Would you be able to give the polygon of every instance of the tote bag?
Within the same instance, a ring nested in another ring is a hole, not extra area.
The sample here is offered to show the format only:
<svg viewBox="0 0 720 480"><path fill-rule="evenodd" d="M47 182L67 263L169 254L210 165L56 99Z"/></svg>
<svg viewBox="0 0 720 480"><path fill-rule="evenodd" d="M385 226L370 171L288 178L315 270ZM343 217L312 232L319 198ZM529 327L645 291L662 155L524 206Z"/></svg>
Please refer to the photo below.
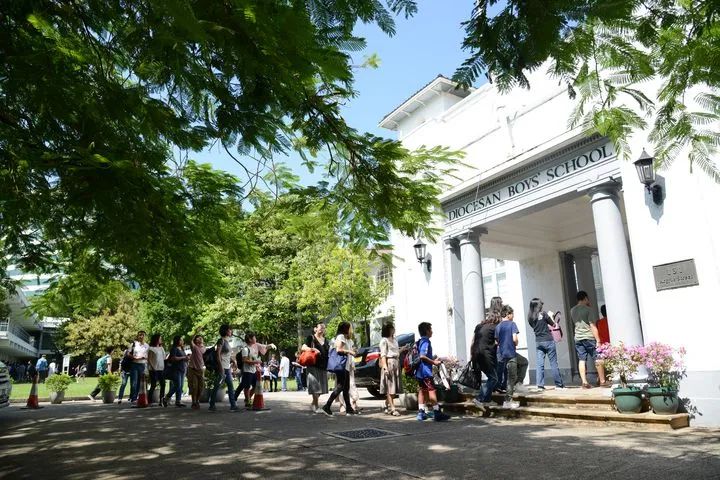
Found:
<svg viewBox="0 0 720 480"><path fill-rule="evenodd" d="M327 371L332 372L340 372L346 370L347 362L347 355L345 354L338 353L336 349L334 348L330 351L328 361Z"/></svg>
<svg viewBox="0 0 720 480"><path fill-rule="evenodd" d="M466 387L473 390L479 390L481 386L481 380L480 371L476 372L472 365L473 361L469 361L462 370L458 378L457 383Z"/></svg>
<svg viewBox="0 0 720 480"><path fill-rule="evenodd" d="M549 326L550 332L553 338L554 342L558 343L562 341L563 337L563 332L560 323L562 319L561 312L557 311L554 316L553 319L555 326Z"/></svg>

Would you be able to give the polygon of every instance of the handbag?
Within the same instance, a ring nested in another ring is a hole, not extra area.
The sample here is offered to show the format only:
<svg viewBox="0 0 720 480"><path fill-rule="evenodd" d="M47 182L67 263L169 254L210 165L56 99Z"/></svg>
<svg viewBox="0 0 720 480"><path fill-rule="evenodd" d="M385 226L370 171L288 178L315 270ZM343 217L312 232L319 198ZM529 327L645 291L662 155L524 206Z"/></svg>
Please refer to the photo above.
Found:
<svg viewBox="0 0 720 480"><path fill-rule="evenodd" d="M561 318L561 312L557 311L553 318L554 326L549 327L550 332L554 341L554 342L558 343L562 341L563 337L563 332L560 324Z"/></svg>
<svg viewBox="0 0 720 480"><path fill-rule="evenodd" d="M473 362L469 361L462 370L458 378L457 383L466 387L473 390L479 390L481 386L481 378L472 366Z"/></svg>
<svg viewBox="0 0 720 480"><path fill-rule="evenodd" d="M343 354L337 352L337 350L333 348L330 352L328 360L327 371L332 372L341 372L346 370L347 362L347 355L343 353Z"/></svg>
<svg viewBox="0 0 720 480"><path fill-rule="evenodd" d="M315 351L311 350L307 350L302 352L298 358L297 362L301 365L307 367L316 365L318 358L319 354Z"/></svg>

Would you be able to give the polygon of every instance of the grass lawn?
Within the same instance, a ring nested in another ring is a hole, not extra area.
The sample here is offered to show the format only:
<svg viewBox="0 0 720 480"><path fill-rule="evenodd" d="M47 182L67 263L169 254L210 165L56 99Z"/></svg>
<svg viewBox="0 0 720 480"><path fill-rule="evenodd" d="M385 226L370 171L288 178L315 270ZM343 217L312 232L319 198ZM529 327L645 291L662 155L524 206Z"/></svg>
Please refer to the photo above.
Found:
<svg viewBox="0 0 720 480"><path fill-rule="evenodd" d="M94 389L97 382L96 377L89 377L76 383L71 383L65 393L65 397L82 397L86 396ZM11 399L20 399L25 400L28 398L31 386L30 382L29 383L14 384L11 396ZM38 384L38 396L41 398L49 398L49 392L44 383ZM296 391L296 383L294 378L289 378L287 384L288 391ZM129 384L126 388L126 393L129 394ZM281 388L281 382L278 380L278 388ZM234 381L235 386L237 386L237 381Z"/></svg>
<svg viewBox="0 0 720 480"><path fill-rule="evenodd" d="M96 379L91 377L76 383L71 383L65 393L65 397L87 396L95 387L97 382ZM31 386L30 382L29 383L14 384L11 396L11 399L22 399L24 400L28 398ZM44 384L38 384L38 396L41 398L48 398L50 393Z"/></svg>

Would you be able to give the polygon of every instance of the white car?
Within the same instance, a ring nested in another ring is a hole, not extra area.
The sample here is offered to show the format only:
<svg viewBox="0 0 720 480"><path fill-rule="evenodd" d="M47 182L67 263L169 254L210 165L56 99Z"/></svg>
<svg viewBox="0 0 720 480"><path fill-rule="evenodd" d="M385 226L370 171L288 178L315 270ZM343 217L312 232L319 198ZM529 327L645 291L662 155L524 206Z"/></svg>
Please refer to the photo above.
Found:
<svg viewBox="0 0 720 480"><path fill-rule="evenodd" d="M9 406L10 402L10 398L12 390L12 384L8 368L3 362L0 362L0 408Z"/></svg>

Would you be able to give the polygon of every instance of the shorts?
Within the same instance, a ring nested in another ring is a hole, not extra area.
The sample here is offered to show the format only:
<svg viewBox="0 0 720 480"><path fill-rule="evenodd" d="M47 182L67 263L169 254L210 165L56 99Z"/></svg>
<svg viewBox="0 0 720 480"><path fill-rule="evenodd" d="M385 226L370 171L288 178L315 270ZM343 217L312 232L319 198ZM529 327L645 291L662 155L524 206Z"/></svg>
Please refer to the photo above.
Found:
<svg viewBox="0 0 720 480"><path fill-rule="evenodd" d="M596 357L596 340L581 340L575 342L575 346L578 357L580 361L586 361L588 357L595 359Z"/></svg>
<svg viewBox="0 0 720 480"><path fill-rule="evenodd" d="M432 377L428 377L424 378L418 378L419 389L422 390L430 392L436 390L433 379Z"/></svg>
<svg viewBox="0 0 720 480"><path fill-rule="evenodd" d="M244 389L249 388L253 388L256 386L256 382L257 378L255 373L247 372L242 372L241 381L241 385L237 388Z"/></svg>

